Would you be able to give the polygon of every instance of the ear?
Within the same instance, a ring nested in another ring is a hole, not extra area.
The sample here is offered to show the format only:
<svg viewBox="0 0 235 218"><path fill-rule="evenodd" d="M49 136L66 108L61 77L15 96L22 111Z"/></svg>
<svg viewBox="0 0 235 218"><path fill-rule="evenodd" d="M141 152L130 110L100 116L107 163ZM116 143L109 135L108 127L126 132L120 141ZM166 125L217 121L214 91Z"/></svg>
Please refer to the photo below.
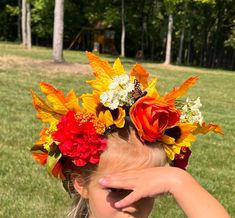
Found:
<svg viewBox="0 0 235 218"><path fill-rule="evenodd" d="M86 198L88 198L88 191L86 186L85 188L84 181L84 180L80 178L76 177L73 179L73 183L74 187L76 190L81 196L81 197Z"/></svg>

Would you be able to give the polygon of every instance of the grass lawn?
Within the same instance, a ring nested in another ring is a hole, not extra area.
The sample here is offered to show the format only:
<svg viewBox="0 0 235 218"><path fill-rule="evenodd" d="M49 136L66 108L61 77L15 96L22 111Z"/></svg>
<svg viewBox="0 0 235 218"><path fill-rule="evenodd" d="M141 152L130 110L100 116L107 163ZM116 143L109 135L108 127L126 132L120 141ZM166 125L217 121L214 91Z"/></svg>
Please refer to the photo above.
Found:
<svg viewBox="0 0 235 218"><path fill-rule="evenodd" d="M30 90L38 90L38 82L43 81L53 83L56 87L66 91L73 88L78 95L91 90L85 83L86 79L91 79L91 69L86 65L80 65L88 63L84 52L72 51L65 51L65 58L69 63L56 65L51 62L51 50L44 48L34 48L30 51L22 49L19 45L1 42L0 47L0 194L0 217L8 218L12 217L27 218L25 217L41 218L64 217L71 203L71 199L63 189L62 184L47 174L45 169L34 161L29 151L34 142L38 139L38 135L41 128L41 122L35 119L35 111L32 105ZM234 132L235 120L235 72L220 70L171 66L167 67L160 64L146 62L142 65L154 76L158 76L158 88L161 94L171 90L173 86L178 86L190 76L199 76L200 80L187 94L193 97L200 96L203 106L202 111L206 121L218 123L224 128L224 137L212 134L204 136L199 136L197 141L192 146L193 152L188 170L199 182L223 204L233 218L235 215L235 166L234 162L235 150L235 136ZM170 196L164 196L156 199L156 206L152 218L175 218L184 217L182 212ZM131 59L123 59L124 66L128 72L131 65L136 61ZM112 62L116 57L102 56Z"/></svg>

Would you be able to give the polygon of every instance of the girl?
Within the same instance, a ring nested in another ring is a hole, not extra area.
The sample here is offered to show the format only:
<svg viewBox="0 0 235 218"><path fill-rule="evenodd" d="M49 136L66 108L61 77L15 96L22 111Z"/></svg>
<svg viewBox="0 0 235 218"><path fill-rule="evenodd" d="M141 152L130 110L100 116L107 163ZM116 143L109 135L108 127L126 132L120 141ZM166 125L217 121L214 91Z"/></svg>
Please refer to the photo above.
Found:
<svg viewBox="0 0 235 218"><path fill-rule="evenodd" d="M45 100L32 91L34 106L38 112L37 117L43 122L48 123L49 127L43 128L39 139L31 150L35 159L43 165L47 164L48 168L52 175L62 180L65 188L75 199L74 207L69 216L80 218L147 218L151 212L156 196L167 193L172 195L188 217L193 218L214 217L223 218L230 217L223 207L207 192L185 171L191 151L189 147L195 139L195 135L211 131L222 134L221 128L215 124L204 124L200 109L200 99L181 101L177 100L199 79L196 77L192 77L185 81L179 88L175 88L164 96L160 96L155 86L156 78L148 82L148 74L141 65L135 65L128 76L118 58L112 68L107 62L88 52L87 54L96 79L88 82L94 89L92 93L80 96L82 103L82 108L74 92L70 91L65 98L63 92L46 83L40 83L41 90L48 98Z"/></svg>
<svg viewBox="0 0 235 218"><path fill-rule="evenodd" d="M123 128L120 134L116 133L109 136L107 150L102 153L99 164L96 170L87 169L87 173L85 177L75 172L70 172L73 174L71 182L75 188L77 194L75 194L77 200L70 216L80 218L84 217L95 218L148 218L154 204L154 198L159 195L169 193L174 197L187 216L191 218L227 218L229 216L221 204L204 189L184 170L174 167L169 167L164 149L160 144L143 144L138 138L134 129L128 130Z"/></svg>

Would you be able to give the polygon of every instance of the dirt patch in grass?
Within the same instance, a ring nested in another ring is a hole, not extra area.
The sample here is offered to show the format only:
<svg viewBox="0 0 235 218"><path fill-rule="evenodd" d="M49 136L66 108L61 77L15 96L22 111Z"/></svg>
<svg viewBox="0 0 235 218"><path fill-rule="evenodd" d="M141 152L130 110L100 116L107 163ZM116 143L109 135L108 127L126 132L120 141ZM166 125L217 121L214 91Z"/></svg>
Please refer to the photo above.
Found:
<svg viewBox="0 0 235 218"><path fill-rule="evenodd" d="M30 72L34 71L48 73L48 74L59 73L77 74L88 75L92 74L92 70L89 64L69 63L70 62L61 63L57 64L49 60L38 60L30 58L11 55L0 56L0 69L7 70L5 69L15 68L22 72L26 72L26 71ZM177 72L181 72L209 74L214 74L218 75L219 74L227 75L231 72L215 69L205 69L193 67L181 66L172 65L168 65L153 63L143 63L144 68L147 70L151 68L155 70L159 69L164 70L164 69Z"/></svg>
<svg viewBox="0 0 235 218"><path fill-rule="evenodd" d="M21 70L21 68L25 70L34 70L43 71L49 73L59 73L64 72L62 73L77 74L89 74L93 73L91 68L88 64L68 63L67 62L63 63L59 63L57 64L51 61L41 60L36 60L34 59L15 56L8 55L6 56L1 56L0 59L0 69L5 69L14 67L20 70Z"/></svg>

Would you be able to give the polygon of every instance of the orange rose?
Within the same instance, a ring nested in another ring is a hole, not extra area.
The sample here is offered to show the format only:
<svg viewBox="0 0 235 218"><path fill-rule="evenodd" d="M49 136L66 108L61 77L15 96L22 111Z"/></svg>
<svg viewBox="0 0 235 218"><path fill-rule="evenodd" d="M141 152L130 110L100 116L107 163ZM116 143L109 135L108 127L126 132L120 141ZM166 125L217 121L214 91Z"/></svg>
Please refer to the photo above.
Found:
<svg viewBox="0 0 235 218"><path fill-rule="evenodd" d="M135 126L138 131L140 138L147 141L151 142L155 142L156 140L160 139L166 128L175 125L179 121L180 115L180 111L176 108L174 104L168 102L163 99L158 99L153 97L145 96L138 100L135 104L133 104L130 110L130 117Z"/></svg>

